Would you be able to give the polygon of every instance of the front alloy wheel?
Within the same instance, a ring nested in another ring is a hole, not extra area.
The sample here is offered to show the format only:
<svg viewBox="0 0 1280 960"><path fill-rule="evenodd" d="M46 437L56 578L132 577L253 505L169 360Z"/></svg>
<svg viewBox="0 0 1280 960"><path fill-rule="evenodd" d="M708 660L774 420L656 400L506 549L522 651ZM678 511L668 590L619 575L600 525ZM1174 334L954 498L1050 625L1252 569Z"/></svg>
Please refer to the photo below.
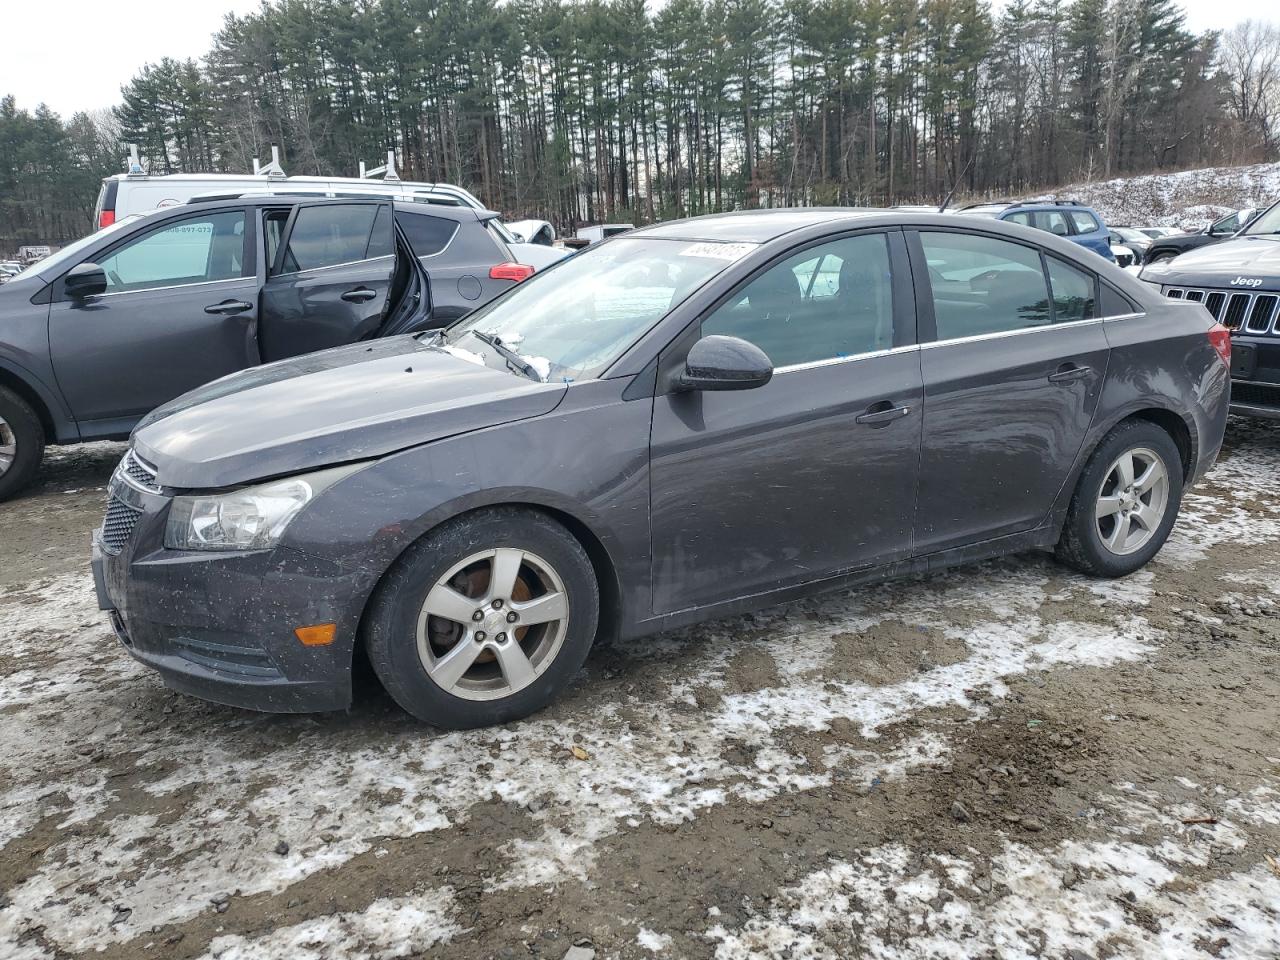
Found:
<svg viewBox="0 0 1280 960"><path fill-rule="evenodd" d="M527 508L495 507L476 510L440 525L410 547L382 580L365 617L364 638L369 660L386 690L405 710L428 723L447 728L468 728L519 720L549 703L580 669L595 638L599 613L599 588L592 562L580 542L562 525L544 513Z"/></svg>
<svg viewBox="0 0 1280 960"><path fill-rule="evenodd" d="M454 565L429 592L419 614L416 633L418 654L429 677L446 692L464 699L487 700L509 696L527 687L553 662L563 643L569 620L569 607L562 579L547 561L528 551L507 547L475 554Z"/></svg>

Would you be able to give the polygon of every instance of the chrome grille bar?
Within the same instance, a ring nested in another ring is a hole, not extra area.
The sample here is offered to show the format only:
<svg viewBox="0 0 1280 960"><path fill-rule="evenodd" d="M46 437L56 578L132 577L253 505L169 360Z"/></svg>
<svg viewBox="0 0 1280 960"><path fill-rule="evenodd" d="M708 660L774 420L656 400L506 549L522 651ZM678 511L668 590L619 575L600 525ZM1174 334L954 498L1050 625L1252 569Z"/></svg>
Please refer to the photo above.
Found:
<svg viewBox="0 0 1280 960"><path fill-rule="evenodd" d="M1163 294L1170 299L1202 303L1214 318L1231 330L1254 334L1280 334L1280 294L1270 293L1258 293L1177 287L1166 287Z"/></svg>

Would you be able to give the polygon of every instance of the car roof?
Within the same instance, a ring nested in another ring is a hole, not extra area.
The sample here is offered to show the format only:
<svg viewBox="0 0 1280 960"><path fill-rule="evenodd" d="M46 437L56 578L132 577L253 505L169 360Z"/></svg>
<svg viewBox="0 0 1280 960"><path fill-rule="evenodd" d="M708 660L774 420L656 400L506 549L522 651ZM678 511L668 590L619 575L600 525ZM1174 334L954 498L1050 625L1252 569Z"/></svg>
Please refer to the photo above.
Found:
<svg viewBox="0 0 1280 960"><path fill-rule="evenodd" d="M834 208L810 207L740 211L683 219L641 228L627 234L628 237L643 237L669 239L727 241L764 243L805 227L841 221L853 223L876 218L902 217L905 212L873 208Z"/></svg>

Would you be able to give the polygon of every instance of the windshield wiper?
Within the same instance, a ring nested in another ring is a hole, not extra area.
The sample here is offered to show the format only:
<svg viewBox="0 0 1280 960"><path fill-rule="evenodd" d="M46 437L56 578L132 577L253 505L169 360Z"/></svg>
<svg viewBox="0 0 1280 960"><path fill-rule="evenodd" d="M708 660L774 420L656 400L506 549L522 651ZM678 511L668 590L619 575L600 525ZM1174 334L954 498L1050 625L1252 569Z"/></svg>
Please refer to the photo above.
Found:
<svg viewBox="0 0 1280 960"><path fill-rule="evenodd" d="M527 377L537 382L544 382L536 368L515 351L503 344L499 336L495 334L483 332L472 329L469 332L478 339L495 349L507 362L511 366Z"/></svg>

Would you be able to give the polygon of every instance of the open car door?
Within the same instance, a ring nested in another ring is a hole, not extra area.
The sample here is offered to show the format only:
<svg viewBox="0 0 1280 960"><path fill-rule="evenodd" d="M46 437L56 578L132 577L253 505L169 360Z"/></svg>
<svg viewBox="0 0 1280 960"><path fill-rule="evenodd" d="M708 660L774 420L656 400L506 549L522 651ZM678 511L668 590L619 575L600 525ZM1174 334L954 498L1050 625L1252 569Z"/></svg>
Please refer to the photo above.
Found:
<svg viewBox="0 0 1280 960"><path fill-rule="evenodd" d="M371 200L323 201L297 204L290 215L269 268L269 274L263 290L259 324L259 343L263 363L353 342L378 334L387 316L397 275L397 250L392 203Z"/></svg>

